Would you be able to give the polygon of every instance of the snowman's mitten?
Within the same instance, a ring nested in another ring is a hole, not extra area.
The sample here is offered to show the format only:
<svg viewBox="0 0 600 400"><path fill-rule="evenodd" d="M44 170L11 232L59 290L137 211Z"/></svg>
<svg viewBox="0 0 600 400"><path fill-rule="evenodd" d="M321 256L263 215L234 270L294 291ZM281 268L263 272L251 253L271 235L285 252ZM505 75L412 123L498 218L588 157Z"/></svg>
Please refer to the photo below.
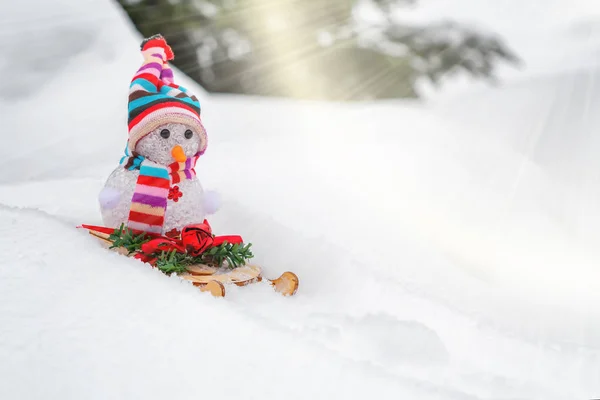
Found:
<svg viewBox="0 0 600 400"><path fill-rule="evenodd" d="M205 213L209 215L214 213L220 208L221 202L220 194L215 191L206 191L204 194L204 209Z"/></svg>
<svg viewBox="0 0 600 400"><path fill-rule="evenodd" d="M121 195L120 191L114 188L110 187L106 187L101 190L99 196L99 200L100 204L103 209L113 209L118 205Z"/></svg>

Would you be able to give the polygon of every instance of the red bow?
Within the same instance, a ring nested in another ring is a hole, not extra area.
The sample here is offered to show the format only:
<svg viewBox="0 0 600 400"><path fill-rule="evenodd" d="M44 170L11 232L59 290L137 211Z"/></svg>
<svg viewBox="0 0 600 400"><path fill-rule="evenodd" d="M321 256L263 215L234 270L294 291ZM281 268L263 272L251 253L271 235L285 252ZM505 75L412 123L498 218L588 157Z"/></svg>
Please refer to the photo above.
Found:
<svg viewBox="0 0 600 400"><path fill-rule="evenodd" d="M221 236L213 236L211 227L206 219L202 224L189 225L184 227L181 232L181 238L173 237L160 237L152 240L142 245L141 249L143 254L147 255L162 251L175 251L181 253L186 253L195 257L200 255L210 248L218 246L222 244L226 241L232 244L239 244L243 243L242 237L237 235Z"/></svg>
<svg viewBox="0 0 600 400"><path fill-rule="evenodd" d="M232 244L243 244L243 238L237 235L217 236L212 235L212 230L207 220L201 224L189 225L183 228L181 232L174 230L170 231L164 236L133 230L134 233L139 234L143 233L153 238L141 246L142 253L137 253L134 257L148 263L153 264L157 257L151 255L163 251L175 251L179 253L186 253L196 257L212 247L220 246L225 242ZM79 227L109 235L113 233L114 229L105 227L88 225L83 224Z"/></svg>

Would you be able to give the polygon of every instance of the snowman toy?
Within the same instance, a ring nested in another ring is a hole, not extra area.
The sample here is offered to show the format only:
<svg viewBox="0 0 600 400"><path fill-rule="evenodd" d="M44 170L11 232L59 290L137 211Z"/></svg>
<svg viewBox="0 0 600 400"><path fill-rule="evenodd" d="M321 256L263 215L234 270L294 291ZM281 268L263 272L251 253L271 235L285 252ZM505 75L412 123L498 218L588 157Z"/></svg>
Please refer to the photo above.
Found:
<svg viewBox="0 0 600 400"><path fill-rule="evenodd" d="M117 228L122 225L135 230L163 235L180 232L183 227L204 222L205 216L215 213L218 207L218 195L213 192L205 192L196 176L195 167L198 158L205 152L207 145L207 136L200 117L200 104L197 98L186 89L174 83L173 73L167 62L174 58L174 54L162 36L156 35L142 41L141 50L144 61L130 83L128 106L128 140L127 147L118 167L110 174L99 196L102 218L106 227Z"/></svg>

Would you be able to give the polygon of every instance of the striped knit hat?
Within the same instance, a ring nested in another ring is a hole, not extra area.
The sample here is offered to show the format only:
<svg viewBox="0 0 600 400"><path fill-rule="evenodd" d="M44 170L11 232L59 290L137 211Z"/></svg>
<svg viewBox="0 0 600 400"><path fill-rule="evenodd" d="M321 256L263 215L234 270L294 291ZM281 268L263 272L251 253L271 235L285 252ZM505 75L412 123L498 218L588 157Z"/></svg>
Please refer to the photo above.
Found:
<svg viewBox="0 0 600 400"><path fill-rule="evenodd" d="M173 73L167 62L174 58L173 51L161 35L155 35L144 40L141 45L141 51L144 61L130 83L128 110L128 125L129 135L128 148L133 152L138 141L161 125L168 123L180 123L185 124L198 133L201 139L199 150L201 154L205 151L207 144L207 136L200 117L201 110L199 100L186 89L173 83Z"/></svg>

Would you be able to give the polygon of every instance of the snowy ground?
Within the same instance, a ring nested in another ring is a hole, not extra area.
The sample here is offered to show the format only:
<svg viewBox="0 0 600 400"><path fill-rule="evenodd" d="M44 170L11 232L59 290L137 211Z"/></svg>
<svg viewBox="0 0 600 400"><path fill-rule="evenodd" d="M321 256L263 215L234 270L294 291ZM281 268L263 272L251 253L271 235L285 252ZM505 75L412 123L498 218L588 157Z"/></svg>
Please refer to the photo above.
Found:
<svg viewBox="0 0 600 400"><path fill-rule="evenodd" d="M0 398L38 399L47 398L293 398L522 399L588 399L600 397L600 255L595 227L600 220L598 149L598 118L593 116L595 94L585 80L596 76L594 70L513 82L498 91L484 89L455 101L445 99L429 106L394 102L342 106L201 94L210 147L197 166L204 186L221 192L225 205L210 221L217 233L236 233L251 241L259 263L273 276L290 269L299 274L302 285L296 298L280 298L265 285L229 289L226 299L213 299L175 277L168 278L138 262L107 252L75 225L101 223L96 195L118 161L125 144L126 84L139 65L138 38L114 5L100 1L75 2L64 0L39 9L39 24L3 43L0 71L12 71L13 79L0 82L0 113L5 141L0 152L0 247L6 255L0 263ZM12 24L26 17L26 5L14 5ZM59 30L53 17L65 20Z"/></svg>

